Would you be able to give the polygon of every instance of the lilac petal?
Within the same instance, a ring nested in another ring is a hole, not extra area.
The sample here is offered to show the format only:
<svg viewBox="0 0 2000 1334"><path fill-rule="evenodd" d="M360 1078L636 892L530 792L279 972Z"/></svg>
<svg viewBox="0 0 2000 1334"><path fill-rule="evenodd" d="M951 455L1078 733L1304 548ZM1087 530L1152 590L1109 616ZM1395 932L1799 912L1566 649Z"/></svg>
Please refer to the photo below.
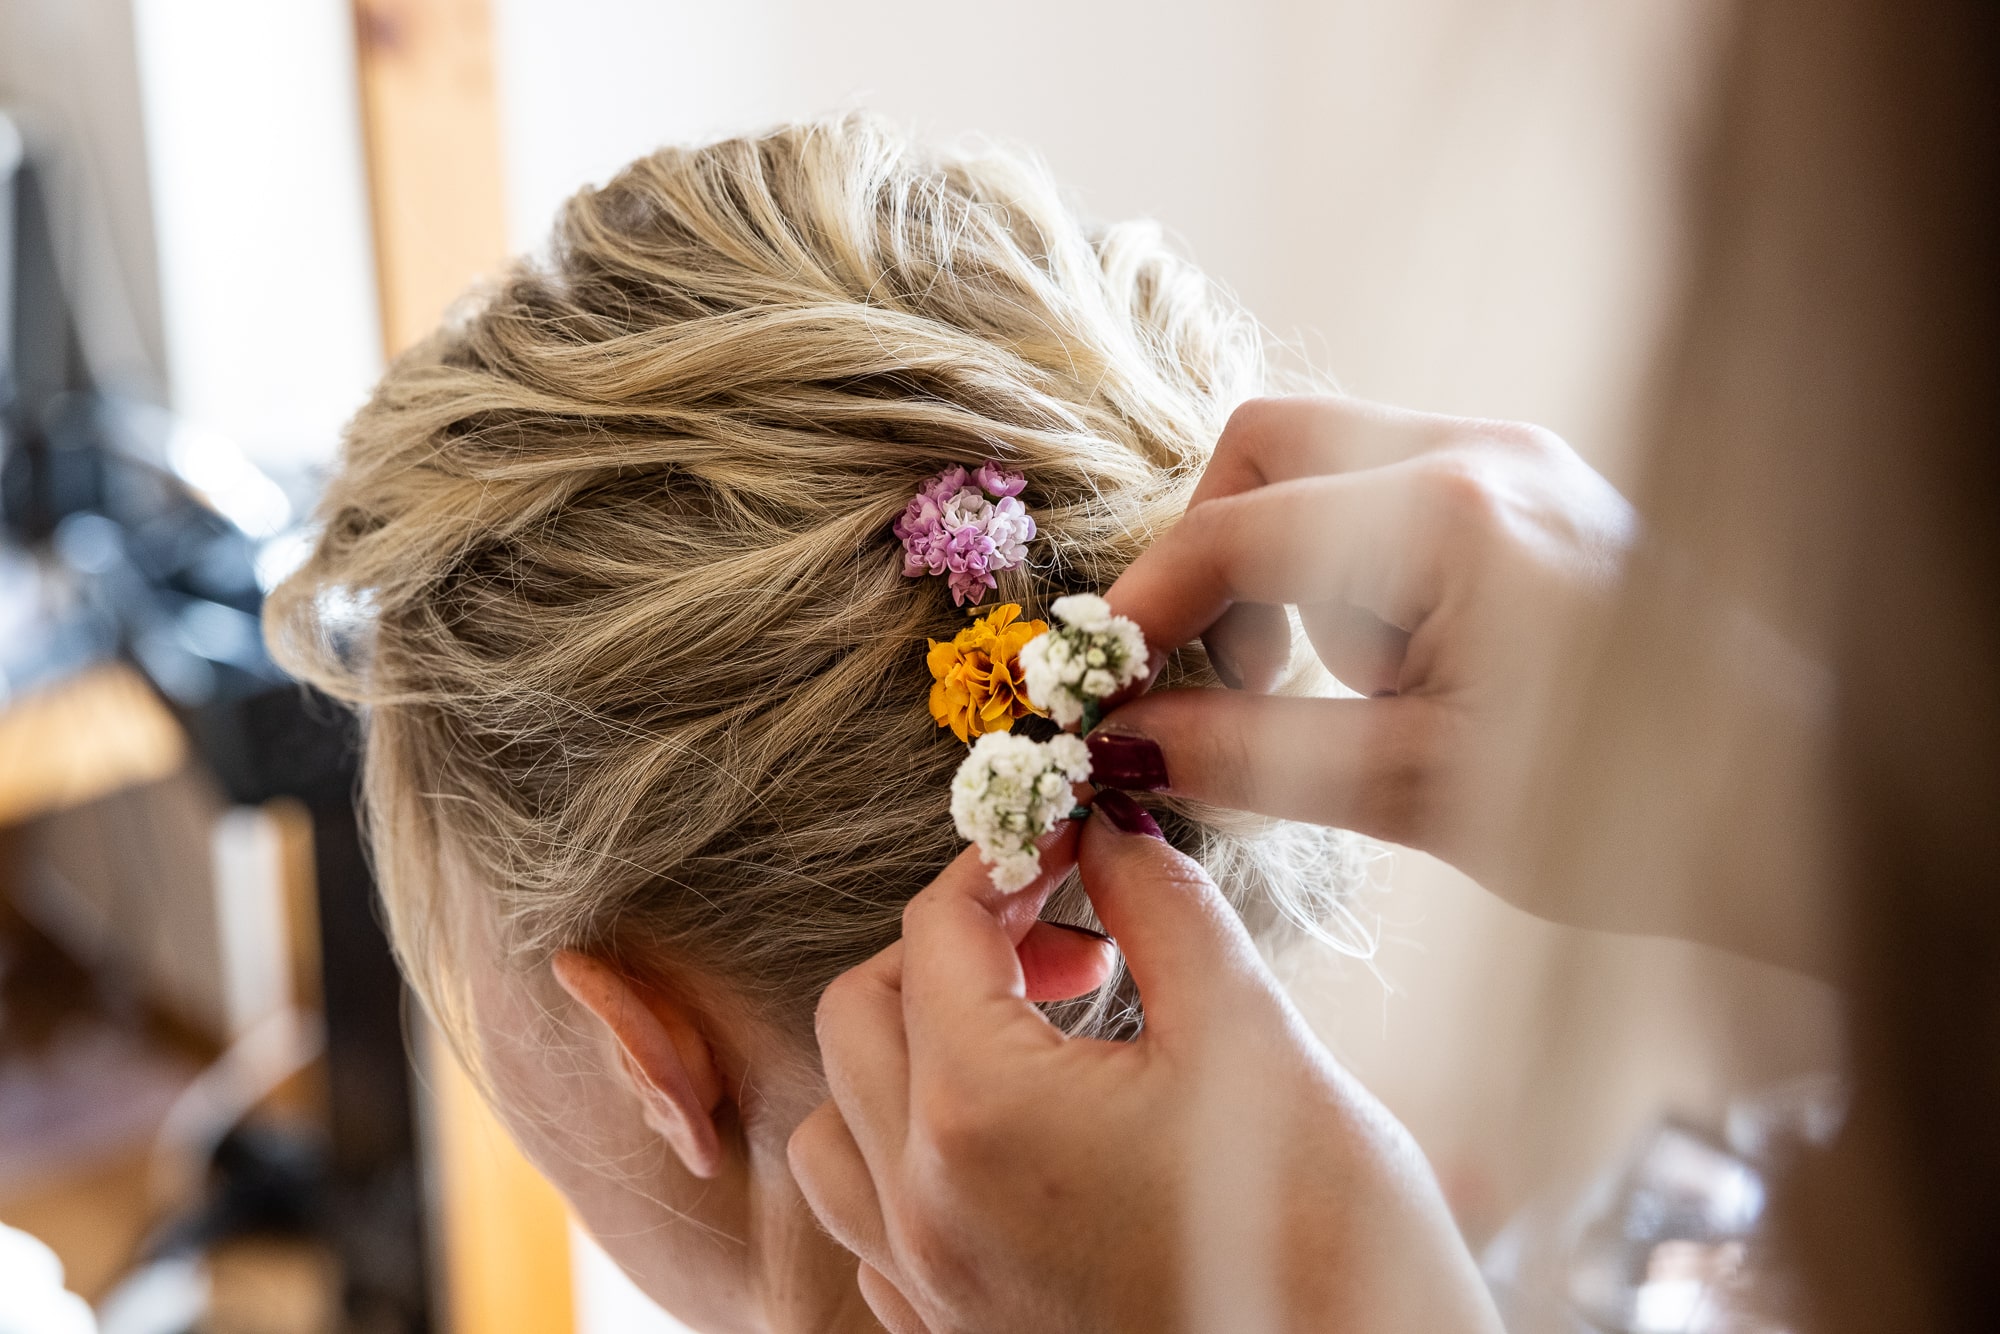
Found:
<svg viewBox="0 0 2000 1334"><path fill-rule="evenodd" d="M941 506L967 486L967 472L962 466L954 465L925 483L920 490L919 496Z"/></svg>
<svg viewBox="0 0 2000 1334"><path fill-rule="evenodd" d="M956 604L963 605L967 598L976 605L982 600L986 590L997 586L997 581L989 574L982 572L954 572L949 577L949 584Z"/></svg>
<svg viewBox="0 0 2000 1334"><path fill-rule="evenodd" d="M998 587L994 574L1026 563L1028 542L1035 537L1038 528L1017 497L1027 485L1025 475L1003 469L997 461L988 460L969 476L965 467L955 464L924 483L891 528L904 547L903 573L910 578L926 573L947 576L955 603L980 602L986 590Z"/></svg>
<svg viewBox="0 0 2000 1334"><path fill-rule="evenodd" d="M974 475L975 481L987 492L997 499L1016 497L1025 489L1026 479L1024 473L1005 471L997 462L989 460L981 465Z"/></svg>

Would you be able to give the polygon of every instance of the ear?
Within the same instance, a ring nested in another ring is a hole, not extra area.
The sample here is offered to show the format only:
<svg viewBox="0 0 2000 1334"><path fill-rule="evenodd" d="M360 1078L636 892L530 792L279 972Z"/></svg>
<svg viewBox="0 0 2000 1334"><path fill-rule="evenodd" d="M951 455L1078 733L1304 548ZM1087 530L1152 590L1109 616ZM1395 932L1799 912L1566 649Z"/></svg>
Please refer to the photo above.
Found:
<svg viewBox="0 0 2000 1334"><path fill-rule="evenodd" d="M598 959L576 951L558 951L551 964L555 978L568 994L603 1023L618 1044L625 1064L646 1109L648 1123L663 1136L690 1173L699 1178L714 1178L722 1169L722 1151L714 1115L722 1100L722 1085L714 1053L697 1025L698 1011Z"/></svg>

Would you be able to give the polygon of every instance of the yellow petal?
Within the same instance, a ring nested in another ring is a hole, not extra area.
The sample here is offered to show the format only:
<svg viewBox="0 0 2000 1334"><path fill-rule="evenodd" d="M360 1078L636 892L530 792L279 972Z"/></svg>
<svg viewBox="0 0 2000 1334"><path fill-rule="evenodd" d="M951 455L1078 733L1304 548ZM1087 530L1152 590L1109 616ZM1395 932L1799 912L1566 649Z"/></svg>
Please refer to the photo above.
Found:
<svg viewBox="0 0 2000 1334"><path fill-rule="evenodd" d="M998 638L991 652L996 658L1013 659L1027 643L1046 631L1046 626L1039 622L1030 622L1010 627Z"/></svg>
<svg viewBox="0 0 2000 1334"><path fill-rule="evenodd" d="M926 660L927 666L934 679L943 679L962 655L954 643L934 640L930 640Z"/></svg>

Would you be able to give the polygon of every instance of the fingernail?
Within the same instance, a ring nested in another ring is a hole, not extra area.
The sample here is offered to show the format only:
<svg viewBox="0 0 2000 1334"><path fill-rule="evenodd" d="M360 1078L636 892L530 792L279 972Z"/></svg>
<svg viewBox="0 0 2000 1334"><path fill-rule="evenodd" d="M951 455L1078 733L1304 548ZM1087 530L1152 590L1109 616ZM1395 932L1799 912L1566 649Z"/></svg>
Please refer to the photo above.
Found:
<svg viewBox="0 0 2000 1334"><path fill-rule="evenodd" d="M1116 788L1105 788L1097 793L1093 803L1095 810L1101 813L1117 828L1126 834L1143 835L1164 841L1163 831L1152 815L1141 807L1126 793Z"/></svg>
<svg viewBox="0 0 2000 1334"><path fill-rule="evenodd" d="M1101 942L1111 943L1113 938L1102 932L1083 926L1069 923L1050 921L1044 921L1044 925L1085 936Z"/></svg>
<svg viewBox="0 0 2000 1334"><path fill-rule="evenodd" d="M1163 790L1169 786L1167 767L1160 747L1150 739L1138 735L1100 731L1087 736L1086 741L1092 761L1091 781L1100 786L1139 791Z"/></svg>
<svg viewBox="0 0 2000 1334"><path fill-rule="evenodd" d="M1227 653L1215 642L1205 636L1202 642L1211 667L1224 686L1231 689L1243 689L1243 679L1240 671Z"/></svg>

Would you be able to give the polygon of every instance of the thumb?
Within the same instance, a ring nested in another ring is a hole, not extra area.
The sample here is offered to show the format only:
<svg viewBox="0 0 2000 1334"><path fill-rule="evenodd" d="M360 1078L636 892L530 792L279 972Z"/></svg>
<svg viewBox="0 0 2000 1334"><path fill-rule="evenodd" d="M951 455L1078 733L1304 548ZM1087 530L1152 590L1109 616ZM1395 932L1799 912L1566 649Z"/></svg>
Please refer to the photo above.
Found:
<svg viewBox="0 0 2000 1334"><path fill-rule="evenodd" d="M1240 1012L1244 1004L1275 1004L1276 986L1243 925L1202 865L1168 845L1152 817L1120 790L1099 791L1079 843L1078 864L1082 881L1099 917L1122 951L1145 1005L1147 1031L1164 1037L1199 1027L1209 1016Z"/></svg>

